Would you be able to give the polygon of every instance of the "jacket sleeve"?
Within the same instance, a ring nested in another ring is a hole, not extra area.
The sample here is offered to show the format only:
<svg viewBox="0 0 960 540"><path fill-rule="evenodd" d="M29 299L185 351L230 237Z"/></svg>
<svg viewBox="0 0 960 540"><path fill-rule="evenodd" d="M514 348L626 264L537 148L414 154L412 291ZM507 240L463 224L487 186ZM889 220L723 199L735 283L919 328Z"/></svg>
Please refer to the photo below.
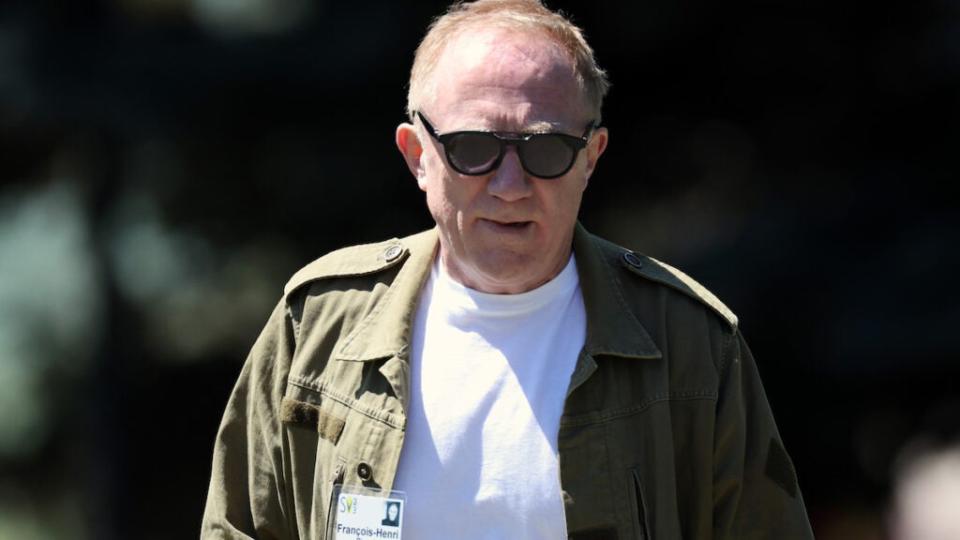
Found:
<svg viewBox="0 0 960 540"><path fill-rule="evenodd" d="M201 539L287 539L296 536L291 531L292 511L285 499L286 491L279 411L294 346L293 329L286 303L281 300L248 356L227 404L215 442L211 477L201 529Z"/></svg>
<svg viewBox="0 0 960 540"><path fill-rule="evenodd" d="M720 368L720 386L716 422L714 452L714 539L813 539L812 533L792 462L785 450L772 415L753 357L738 330L729 337Z"/></svg>

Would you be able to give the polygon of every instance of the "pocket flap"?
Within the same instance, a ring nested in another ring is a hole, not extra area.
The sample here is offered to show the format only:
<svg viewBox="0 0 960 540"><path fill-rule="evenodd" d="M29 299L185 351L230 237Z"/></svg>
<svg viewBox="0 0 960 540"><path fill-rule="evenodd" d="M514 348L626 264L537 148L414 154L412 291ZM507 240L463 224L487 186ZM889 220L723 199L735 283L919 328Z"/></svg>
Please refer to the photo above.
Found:
<svg viewBox="0 0 960 540"><path fill-rule="evenodd" d="M288 397L284 397L281 404L281 418L283 422L316 430L321 437L335 444L337 443L345 425L344 420L322 411L317 405L292 399Z"/></svg>

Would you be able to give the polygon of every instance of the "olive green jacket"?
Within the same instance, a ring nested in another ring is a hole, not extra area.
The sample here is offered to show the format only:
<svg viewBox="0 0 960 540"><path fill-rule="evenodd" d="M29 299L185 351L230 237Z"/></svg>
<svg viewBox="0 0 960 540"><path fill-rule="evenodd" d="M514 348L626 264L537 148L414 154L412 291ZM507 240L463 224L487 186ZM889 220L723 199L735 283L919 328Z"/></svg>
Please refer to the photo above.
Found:
<svg viewBox="0 0 960 540"><path fill-rule="evenodd" d="M574 539L776 539L813 538L792 464L783 447L752 357L738 330L736 317L708 291L676 269L593 236L578 224L573 244L587 316L586 340L570 380L558 441L568 531ZM437 251L437 231L432 230L403 239L342 249L319 259L295 274L248 358L230 398L215 443L211 481L202 526L201 538L323 539L334 483L391 490L403 443L410 388L410 339L419 293Z"/></svg>

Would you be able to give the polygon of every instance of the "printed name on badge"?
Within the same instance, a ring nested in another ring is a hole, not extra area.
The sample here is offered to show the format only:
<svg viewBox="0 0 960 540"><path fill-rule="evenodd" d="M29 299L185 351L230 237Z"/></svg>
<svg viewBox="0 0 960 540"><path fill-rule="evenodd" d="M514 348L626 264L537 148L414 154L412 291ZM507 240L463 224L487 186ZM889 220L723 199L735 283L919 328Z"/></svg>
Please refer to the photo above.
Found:
<svg viewBox="0 0 960 540"><path fill-rule="evenodd" d="M353 490L349 488L340 487L335 489L332 516L331 537L336 540L400 540L402 536L403 514L405 499L405 494L401 492L392 492L385 494L367 490Z"/></svg>

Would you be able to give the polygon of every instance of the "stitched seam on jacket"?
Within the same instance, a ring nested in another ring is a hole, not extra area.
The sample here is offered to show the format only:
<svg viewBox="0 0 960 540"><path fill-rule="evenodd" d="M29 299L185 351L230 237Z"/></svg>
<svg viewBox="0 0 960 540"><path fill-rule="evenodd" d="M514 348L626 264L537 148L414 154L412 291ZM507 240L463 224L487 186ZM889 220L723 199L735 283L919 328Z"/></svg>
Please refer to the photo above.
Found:
<svg viewBox="0 0 960 540"><path fill-rule="evenodd" d="M304 389L314 391L339 403L351 410L378 421L397 429L403 429L404 427L401 422L396 421L393 414L362 405L355 400L342 395L326 387L310 383L292 376L288 378L288 382L293 385Z"/></svg>
<svg viewBox="0 0 960 540"><path fill-rule="evenodd" d="M732 358L733 344L736 339L737 331L733 331L728 334L725 333L725 337L720 359L720 364L717 368L718 375L723 376L731 362L730 363L731 356Z"/></svg>
<svg viewBox="0 0 960 540"><path fill-rule="evenodd" d="M300 343L300 322L297 317L302 317L302 308L296 315L294 312L294 306L287 302L286 303L286 311L291 323L293 330L295 346Z"/></svg>
<svg viewBox="0 0 960 540"><path fill-rule="evenodd" d="M672 401L690 401L701 400L716 401L718 397L717 392L703 391L701 392L681 392L654 396L634 407L591 413L586 413L566 419L561 419L561 427L572 427L604 423L643 412L654 404Z"/></svg>

